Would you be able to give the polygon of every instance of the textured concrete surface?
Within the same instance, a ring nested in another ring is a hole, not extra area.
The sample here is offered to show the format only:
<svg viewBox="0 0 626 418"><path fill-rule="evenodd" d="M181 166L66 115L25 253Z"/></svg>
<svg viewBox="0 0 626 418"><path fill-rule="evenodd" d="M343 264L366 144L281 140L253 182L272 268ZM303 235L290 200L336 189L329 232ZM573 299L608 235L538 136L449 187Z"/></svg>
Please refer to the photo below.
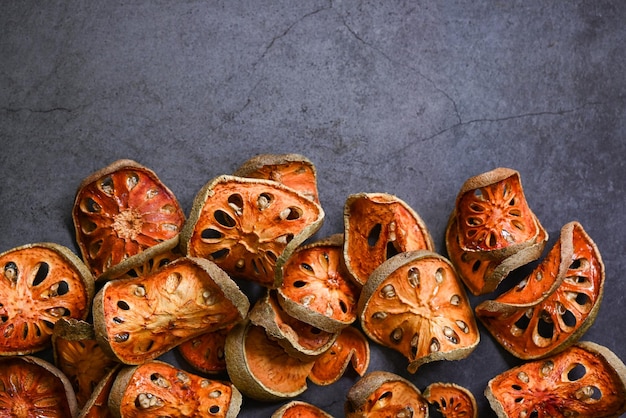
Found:
<svg viewBox="0 0 626 418"><path fill-rule="evenodd" d="M348 194L365 191L394 193L411 205L429 225L439 251L443 251L443 231L457 193L466 178L502 165L520 170L528 202L555 241L561 226L572 220L580 221L601 250L606 267L606 294L596 322L583 338L605 345L626 360L624 223L626 87L625 77L626 2L605 0L557 2L534 1L259 1L154 2L3 1L0 23L0 250L31 242L53 241L76 249L70 214L77 186L85 176L119 158L132 158L155 170L188 211L195 193L212 177L230 172L255 153L302 153L317 166L321 199L327 216L319 237L342 231L342 206ZM494 416L482 394L489 378L520 362L504 352L483 328L481 344L465 361L427 364L414 375L407 375L404 358L373 344L370 370L386 369L410 378L420 389L434 381L452 381L470 388L478 400L481 417ZM358 378L351 372L331 387L313 386L299 398L311 401L337 417L341 417L345 392ZM240 417L267 416L280 404L259 404L246 398Z"/></svg>

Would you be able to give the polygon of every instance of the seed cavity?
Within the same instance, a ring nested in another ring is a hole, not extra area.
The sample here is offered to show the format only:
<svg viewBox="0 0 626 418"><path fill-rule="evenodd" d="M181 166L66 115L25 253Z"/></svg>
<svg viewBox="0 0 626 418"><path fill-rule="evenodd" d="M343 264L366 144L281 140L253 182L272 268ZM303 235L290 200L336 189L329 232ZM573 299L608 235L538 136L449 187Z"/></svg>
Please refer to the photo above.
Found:
<svg viewBox="0 0 626 418"><path fill-rule="evenodd" d="M202 294L203 300L205 305L211 306L215 304L218 300L218 299L217 295L213 292L207 289L205 289Z"/></svg>
<svg viewBox="0 0 626 418"><path fill-rule="evenodd" d="M295 220L300 219L302 215L302 211L300 208L294 207L290 207L283 209L279 214L279 218L282 220Z"/></svg>
<svg viewBox="0 0 626 418"><path fill-rule="evenodd" d="M373 313L372 318L375 320L384 320L389 315L385 312L380 311Z"/></svg>
<svg viewBox="0 0 626 418"><path fill-rule="evenodd" d="M459 306L461 301L461 299L459 295L455 294L453 295L452 295L450 299L450 303L454 306Z"/></svg>
<svg viewBox="0 0 626 418"><path fill-rule="evenodd" d="M18 274L18 268L15 262L9 262L5 265L4 270L4 274L7 279L12 282L15 283L17 282Z"/></svg>
<svg viewBox="0 0 626 418"><path fill-rule="evenodd" d="M114 341L117 343L122 343L128 341L130 336L128 332L124 332L114 335Z"/></svg>
<svg viewBox="0 0 626 418"><path fill-rule="evenodd" d="M544 362L540 370L540 374L544 377L548 376L552 371L554 368L554 363L550 360Z"/></svg>
<svg viewBox="0 0 626 418"><path fill-rule="evenodd" d="M429 347L429 351L432 352L438 352L440 349L441 348L440 343L436 338L432 338Z"/></svg>
<svg viewBox="0 0 626 418"><path fill-rule="evenodd" d="M409 269L408 274L408 280L410 285L414 288L418 288L420 285L420 272L418 268L414 267L413 267Z"/></svg>
<svg viewBox="0 0 626 418"><path fill-rule="evenodd" d="M457 344L459 341L459 337L457 333L451 328L447 326L445 326L443 330L443 332L446 338L454 344Z"/></svg>
<svg viewBox="0 0 626 418"><path fill-rule="evenodd" d="M437 269L435 273L435 281L439 284L443 283L444 277L444 269L441 267Z"/></svg>
<svg viewBox="0 0 626 418"><path fill-rule="evenodd" d="M164 388L170 388L171 384L165 377L158 373L153 373L150 377L152 383L159 387Z"/></svg>
<svg viewBox="0 0 626 418"><path fill-rule="evenodd" d="M528 375L526 372L522 371L520 371L517 376L519 380L523 382L524 383L529 383L530 380Z"/></svg>
<svg viewBox="0 0 626 418"><path fill-rule="evenodd" d="M390 335L391 340L395 343L399 343L402 339L403 335L403 329L398 327L393 330Z"/></svg>
<svg viewBox="0 0 626 418"><path fill-rule="evenodd" d="M136 285L133 290L133 294L138 297L145 297L147 292L146 291L145 286L140 284L141 285Z"/></svg>
<svg viewBox="0 0 626 418"><path fill-rule="evenodd" d="M467 324L462 320L456 320L455 323L463 333L469 333L469 328Z"/></svg>
<svg viewBox="0 0 626 418"><path fill-rule="evenodd" d="M191 384L191 378L185 373L181 371L179 371L178 373L177 371L176 377L179 381L185 385L188 385L190 382Z"/></svg>
<svg viewBox="0 0 626 418"><path fill-rule="evenodd" d="M106 194L110 196L114 193L114 186L112 178L108 176L101 180L100 185L100 189Z"/></svg>
<svg viewBox="0 0 626 418"><path fill-rule="evenodd" d="M308 307L315 298L315 296L313 295L304 295L300 300L300 302L303 306Z"/></svg>
<svg viewBox="0 0 626 418"><path fill-rule="evenodd" d="M392 284L388 284L384 286L383 287L380 292L382 297L388 299L394 298L396 296L396 292L394 287Z"/></svg>
<svg viewBox="0 0 626 418"><path fill-rule="evenodd" d="M180 284L182 280L182 276L181 274L177 272L172 272L166 279L165 286L165 291L170 294L174 293Z"/></svg>
<svg viewBox="0 0 626 418"><path fill-rule="evenodd" d="M135 173L131 173L127 176L126 183L128 190L132 190L138 183L139 182L139 178L137 174Z"/></svg>
<svg viewBox="0 0 626 418"><path fill-rule="evenodd" d="M135 401L135 405L140 409L148 409L152 407L160 407L164 405L164 403L161 399L150 393L140 393L137 397Z"/></svg>
<svg viewBox="0 0 626 418"><path fill-rule="evenodd" d="M257 199L257 207L259 211L262 211L268 208L271 204L273 200L273 196L271 194L267 193L261 193Z"/></svg>

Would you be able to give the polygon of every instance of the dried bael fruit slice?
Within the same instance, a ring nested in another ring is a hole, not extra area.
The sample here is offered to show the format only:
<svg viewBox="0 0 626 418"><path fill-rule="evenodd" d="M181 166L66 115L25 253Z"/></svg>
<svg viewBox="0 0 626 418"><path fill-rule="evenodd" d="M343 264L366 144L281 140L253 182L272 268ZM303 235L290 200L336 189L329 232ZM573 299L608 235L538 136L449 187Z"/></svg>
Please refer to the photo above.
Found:
<svg viewBox="0 0 626 418"><path fill-rule="evenodd" d="M313 366L313 361L304 361L291 356L276 342L269 338L262 327L254 325L249 320L236 325L227 336L226 343L226 359L228 375L237 388L245 395L251 398L262 401L277 401L296 397L307 389L307 378Z"/></svg>
<svg viewBox="0 0 626 418"><path fill-rule="evenodd" d="M360 193L349 196L344 205L344 261L349 272L358 283L364 284L375 269L386 260L399 253L424 249L434 251L434 244L430 233L421 217L405 202L396 196L384 193Z"/></svg>
<svg viewBox="0 0 626 418"><path fill-rule="evenodd" d="M240 410L242 399L240 392L229 382L207 379L197 375L189 373L164 362L153 360L138 366L125 368L121 370L114 381L109 400L109 408L115 417L177 417L186 418L219 417L232 418L236 417Z"/></svg>
<svg viewBox="0 0 626 418"><path fill-rule="evenodd" d="M54 324L61 318L71 318L84 319L88 316L94 292L94 279L85 264L69 248L53 243L35 243L14 248L0 254L0 335L4 336L0 349L0 355L29 354L43 350L50 345Z"/></svg>
<svg viewBox="0 0 626 418"><path fill-rule="evenodd" d="M560 238L545 258L532 273L516 286L494 300L485 301L478 305L475 310L477 316L500 344L512 354L522 359L535 359L553 354L573 343L581 337L593 323L599 309L604 289L605 270L599 251L580 223L571 221L562 228Z"/></svg>
<svg viewBox="0 0 626 418"><path fill-rule="evenodd" d="M345 413L345 418L374 418L397 417L428 418L428 403L422 396L420 390L409 381L398 375L383 371L374 371L367 374L353 385L349 390L346 396Z"/></svg>
<svg viewBox="0 0 626 418"><path fill-rule="evenodd" d="M47 361L31 356L11 356L0 359L0 417L37 417L64 418L76 416L78 409L74 392L69 381L61 371Z"/></svg>
<svg viewBox="0 0 626 418"><path fill-rule="evenodd" d="M343 237L341 233L310 244L302 246L295 250L282 268L282 285L277 289L278 300L285 311L291 316L325 331L334 333L353 323L357 317L356 306L360 292L360 287L353 282L344 267L342 257Z"/></svg>
<svg viewBox="0 0 626 418"><path fill-rule="evenodd" d="M309 159L302 155L298 154L260 154L249 159L236 170L232 175L245 177L272 180L283 184L296 190L311 200L319 204L316 169L313 163Z"/></svg>
<svg viewBox="0 0 626 418"><path fill-rule="evenodd" d="M52 337L53 355L56 366L69 378L75 392L79 408L83 407L90 397L95 388L108 372L118 364L115 360L106 354L96 341L93 327L90 323L80 320L62 318L56 322Z"/></svg>
<svg viewBox="0 0 626 418"><path fill-rule="evenodd" d="M224 175L216 178L206 184L196 196L190 215L181 235L181 246L185 254L196 257L206 258L216 263L234 278L248 280L273 289L280 284L280 268L291 254L295 248L317 231L323 222L324 214L321 206L308 199L293 189L271 180L255 179Z"/></svg>
<svg viewBox="0 0 626 418"><path fill-rule="evenodd" d="M249 318L252 323L264 328L269 338L276 341L291 356L307 361L317 357L326 352L337 338L338 334L324 331L314 326L296 319L285 312L277 301L275 290L269 290L259 298L249 313Z"/></svg>
<svg viewBox="0 0 626 418"><path fill-rule="evenodd" d="M477 404L475 398L471 392L467 389L454 383L447 383L437 382L429 385L423 392L423 397L431 404L435 405L444 418L478 418L478 413Z"/></svg>
<svg viewBox="0 0 626 418"><path fill-rule="evenodd" d="M210 261L197 258L181 257L149 275L130 279L108 281L94 298L93 314L97 340L104 349L121 362L128 364L139 364L155 358L185 341L205 333L223 328L240 321L248 314L249 302L245 295L223 270Z"/></svg>
<svg viewBox="0 0 626 418"><path fill-rule="evenodd" d="M174 237L179 233L185 220L185 216L174 194L164 185L153 171L134 161L124 159L116 161L88 176L81 182L76 195L72 214L77 241L84 260L96 277L126 258L136 254L158 243Z"/></svg>
<svg viewBox="0 0 626 418"><path fill-rule="evenodd" d="M544 359L531 361L504 372L489 381L485 394L492 408L500 418L513 417L566 417L591 418L617 417L626 411L626 367L622 361L606 347L590 342L580 342L553 356Z"/></svg>
<svg viewBox="0 0 626 418"><path fill-rule="evenodd" d="M115 367L108 372L101 380L94 389L90 397L82 408L77 418L112 418L113 416L108 407L108 401L113 383L118 373L123 366L118 363Z"/></svg>
<svg viewBox="0 0 626 418"><path fill-rule="evenodd" d="M332 416L316 406L303 401L294 400L289 402L282 406L273 413L270 418L333 418Z"/></svg>
<svg viewBox="0 0 626 418"><path fill-rule="evenodd" d="M182 343L176 349L186 362L196 370L208 374L217 374L226 370L225 351L225 343L226 337L232 326L211 332L205 333Z"/></svg>
<svg viewBox="0 0 626 418"><path fill-rule="evenodd" d="M359 301L359 310L362 329L371 340L402 353L409 361L408 369L412 374L424 363L440 360L455 360L467 357L477 347L480 337L473 313L466 294L451 263L443 257L430 251L423 250L401 253L389 259L374 271L362 291Z"/></svg>
<svg viewBox="0 0 626 418"><path fill-rule="evenodd" d="M368 340L356 327L350 326L343 329L331 347L324 354L317 358L309 376L309 380L315 384L325 386L336 382L343 376L347 368L348 364L352 364L352 366L359 376L363 376L368 369L370 358L370 349Z"/></svg>

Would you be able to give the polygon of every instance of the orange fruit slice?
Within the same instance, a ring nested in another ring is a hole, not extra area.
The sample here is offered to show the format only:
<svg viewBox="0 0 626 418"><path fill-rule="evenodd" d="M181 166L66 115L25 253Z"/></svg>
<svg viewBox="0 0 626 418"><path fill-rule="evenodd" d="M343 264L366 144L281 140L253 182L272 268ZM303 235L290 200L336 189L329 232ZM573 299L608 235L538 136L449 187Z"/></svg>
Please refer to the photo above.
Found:
<svg viewBox="0 0 626 418"><path fill-rule="evenodd" d="M294 400L287 403L275 411L271 416L271 418L333 418L333 417L316 406L306 402Z"/></svg>
<svg viewBox="0 0 626 418"><path fill-rule="evenodd" d="M78 418L113 418L114 416L108 406L108 401L113 384L118 372L123 366L119 363L109 371L100 381L94 389L90 397L80 411Z"/></svg>
<svg viewBox="0 0 626 418"><path fill-rule="evenodd" d="M225 351L225 343L226 337L232 326L211 332L205 333L184 342L177 347L177 351L190 366L203 373L210 374L217 374L226 370Z"/></svg>
<svg viewBox="0 0 626 418"><path fill-rule="evenodd" d="M423 392L423 397L431 404L435 405L444 418L478 418L478 413L477 404L474 396L468 389L453 383L447 383L437 382L429 385Z"/></svg>

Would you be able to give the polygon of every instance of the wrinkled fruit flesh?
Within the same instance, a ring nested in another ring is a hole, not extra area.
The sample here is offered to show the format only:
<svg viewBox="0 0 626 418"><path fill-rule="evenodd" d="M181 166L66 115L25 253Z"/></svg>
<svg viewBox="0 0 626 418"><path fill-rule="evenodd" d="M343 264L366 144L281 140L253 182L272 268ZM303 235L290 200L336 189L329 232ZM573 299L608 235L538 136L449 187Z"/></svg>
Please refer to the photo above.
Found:
<svg viewBox="0 0 626 418"><path fill-rule="evenodd" d="M560 416L558 417L598 418L619 416L626 411L626 368L620 359L607 348L591 342L582 342L573 345L556 355L543 359L531 361L504 372L490 380L485 392L492 408L501 417L533 417L542 418Z"/></svg>
<svg viewBox="0 0 626 418"><path fill-rule="evenodd" d="M433 252L423 250L398 254L381 265L371 276L362 291L359 303L360 320L363 331L375 342L402 353L409 361L408 372L415 373L418 367L425 363L438 360L454 360L467 357L478 344L480 336L471 306L453 267L447 259Z"/></svg>
<svg viewBox="0 0 626 418"><path fill-rule="evenodd" d="M302 247L295 250L282 269L282 283L278 290L278 300L285 311L292 316L304 322L308 323L328 332L337 332L354 322L357 317L356 307L360 292L360 287L353 282L343 266L342 255L342 249L343 237L339 235Z"/></svg>
<svg viewBox="0 0 626 418"><path fill-rule="evenodd" d="M192 374L160 361L150 361L139 366L126 368L119 373L113 385L109 402L109 408L117 415L124 417L192 417L196 418L207 417L234 417L238 414L241 403L241 395L230 383L221 381L208 379Z"/></svg>
<svg viewBox="0 0 626 418"><path fill-rule="evenodd" d="M77 242L84 260L96 277L125 259L161 242L172 238L179 234L186 217L175 196L160 180L153 171L131 160L119 160L84 179L77 192L72 215L75 228Z"/></svg>
<svg viewBox="0 0 626 418"><path fill-rule="evenodd" d="M421 217L407 204L396 196L384 193L360 193L349 196L344 205L344 233L345 237L344 252L345 264L354 280L362 285L368 280L369 276L378 266L391 257L399 253L424 249L434 251L434 245L431 235Z"/></svg>
<svg viewBox="0 0 626 418"><path fill-rule="evenodd" d="M295 248L319 229L324 217L324 213L321 207L294 190L274 181L228 176L220 176L205 185L195 198L189 220L185 226L181 238L181 246L187 255L209 259L217 264L234 278L246 280L271 288L278 287L280 280L277 271Z"/></svg>
<svg viewBox="0 0 626 418"><path fill-rule="evenodd" d="M75 416L78 410L74 393L69 382L60 370L43 360L28 356L14 356L0 359L0 417L36 417L65 418Z"/></svg>
<svg viewBox="0 0 626 418"><path fill-rule="evenodd" d="M119 363L105 375L94 389L90 397L82 408L78 417L79 418L112 418L113 415L108 406L108 399L109 399L112 387L118 372L123 366Z"/></svg>
<svg viewBox="0 0 626 418"><path fill-rule="evenodd" d="M227 335L232 326L211 332L205 333L182 343L176 348L184 360L196 370L209 374L215 374L220 373L226 370L225 351L225 341Z"/></svg>
<svg viewBox="0 0 626 418"><path fill-rule="evenodd" d="M248 299L226 273L208 260L193 258L181 257L148 276L107 282L94 298L93 315L98 342L118 360L127 364L139 364L149 359L153 359L189 339L226 327L242 320L246 315L249 308Z"/></svg>
<svg viewBox="0 0 626 418"><path fill-rule="evenodd" d="M515 356L524 359L531 359L544 357L563 349L577 340L592 324L598 311L603 293L605 275L604 266L598 249L579 223L571 222L562 228L560 239L533 272L516 286L493 301L485 301L476 307L476 315L501 345Z"/></svg>
<svg viewBox="0 0 626 418"><path fill-rule="evenodd" d="M393 417L428 418L428 403L422 396L420 391L409 381L393 373L381 371L375 371L367 374L353 385L346 394L345 413L345 418L382 418Z"/></svg>
<svg viewBox="0 0 626 418"><path fill-rule="evenodd" d="M291 401L279 408L272 414L271 418L332 418L332 416L319 408L309 403L301 401Z"/></svg>
<svg viewBox="0 0 626 418"><path fill-rule="evenodd" d="M28 354L40 351L49 346L55 323L61 318L71 318L84 319L88 315L94 291L94 280L83 262L67 248L51 243L37 243L14 248L0 255L0 334L3 338L0 350L1 355Z"/></svg>
<svg viewBox="0 0 626 418"><path fill-rule="evenodd" d="M478 414L477 404L475 398L471 392L463 387L453 383L446 383L439 382L430 384L424 391L423 396L428 402L435 405L444 418L477 418Z"/></svg>

